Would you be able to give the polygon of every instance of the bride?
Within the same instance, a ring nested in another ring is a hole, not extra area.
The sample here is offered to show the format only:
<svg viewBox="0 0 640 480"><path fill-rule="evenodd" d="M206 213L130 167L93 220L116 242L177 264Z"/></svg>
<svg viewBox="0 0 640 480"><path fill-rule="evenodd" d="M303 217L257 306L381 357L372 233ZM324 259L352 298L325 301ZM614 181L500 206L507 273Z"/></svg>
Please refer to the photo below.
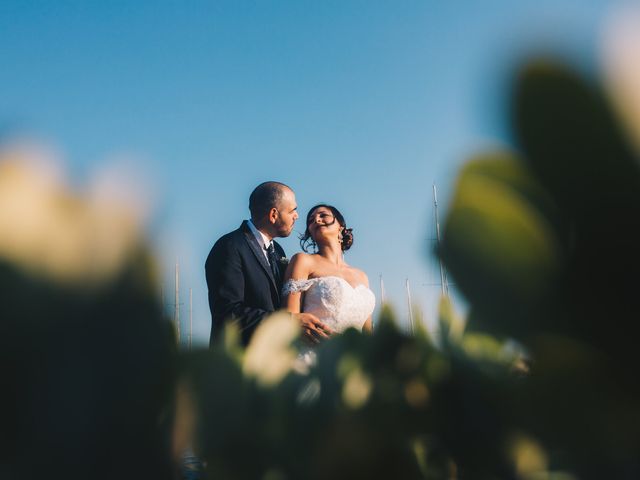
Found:
<svg viewBox="0 0 640 480"><path fill-rule="evenodd" d="M350 327L370 333L372 329L371 315L375 306L375 296L369 288L368 279L364 272L347 264L344 260L344 252L350 248L353 242L352 229L347 228L343 215L333 206L321 204L310 209L306 219L306 229L300 243L304 253L299 253L293 256L285 274L283 290L283 307L292 313L312 313L311 320L302 321L303 339L310 345L314 345L327 338L334 333L341 333ZM307 253L310 245L317 251L311 254Z"/></svg>

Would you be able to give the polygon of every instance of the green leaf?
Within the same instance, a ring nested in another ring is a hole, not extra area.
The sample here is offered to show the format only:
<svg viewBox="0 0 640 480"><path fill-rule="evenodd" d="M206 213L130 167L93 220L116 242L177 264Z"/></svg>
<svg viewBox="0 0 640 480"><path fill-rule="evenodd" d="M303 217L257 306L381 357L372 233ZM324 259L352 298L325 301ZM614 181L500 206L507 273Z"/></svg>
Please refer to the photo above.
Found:
<svg viewBox="0 0 640 480"><path fill-rule="evenodd" d="M540 188L535 185L535 181L516 160L508 161L503 156L493 161L488 157L472 163L462 171L445 224L441 253L459 288L474 306L500 321L499 317L513 311L521 311L533 302L537 302L545 298L553 287L561 262L561 255L553 227L547 219L530 199Z"/></svg>

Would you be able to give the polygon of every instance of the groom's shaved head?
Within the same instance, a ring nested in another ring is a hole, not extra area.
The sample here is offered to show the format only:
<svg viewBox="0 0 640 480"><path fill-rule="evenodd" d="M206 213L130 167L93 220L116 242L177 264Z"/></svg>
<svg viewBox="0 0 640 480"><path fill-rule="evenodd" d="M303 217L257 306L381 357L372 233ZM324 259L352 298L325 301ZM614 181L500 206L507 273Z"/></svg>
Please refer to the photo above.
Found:
<svg viewBox="0 0 640 480"><path fill-rule="evenodd" d="M249 210L253 219L258 219L266 215L273 207L278 208L284 196L287 191L292 191L292 189L283 183L272 181L267 181L257 186L250 195L249 202Z"/></svg>

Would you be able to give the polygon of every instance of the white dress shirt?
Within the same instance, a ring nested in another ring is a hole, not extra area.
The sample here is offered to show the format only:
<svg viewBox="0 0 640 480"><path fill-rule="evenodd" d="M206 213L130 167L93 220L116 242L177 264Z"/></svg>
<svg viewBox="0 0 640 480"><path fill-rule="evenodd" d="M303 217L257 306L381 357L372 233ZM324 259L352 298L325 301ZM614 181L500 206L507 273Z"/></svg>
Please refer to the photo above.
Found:
<svg viewBox="0 0 640 480"><path fill-rule="evenodd" d="M248 220L247 222L250 229L254 236L258 242L258 244L262 246L262 251L267 261L269 261L268 254L265 248L269 248L272 245L273 241L268 239L268 237L257 229L251 220Z"/></svg>

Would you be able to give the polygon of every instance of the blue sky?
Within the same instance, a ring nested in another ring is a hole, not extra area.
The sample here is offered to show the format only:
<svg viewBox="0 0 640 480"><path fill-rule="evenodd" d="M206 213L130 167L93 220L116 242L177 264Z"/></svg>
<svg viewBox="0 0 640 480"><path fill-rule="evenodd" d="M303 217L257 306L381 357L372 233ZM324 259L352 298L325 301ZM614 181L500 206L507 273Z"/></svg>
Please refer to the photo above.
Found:
<svg viewBox="0 0 640 480"><path fill-rule="evenodd" d="M0 131L5 137L26 136L55 146L62 152L74 182L81 183L111 158L128 158L159 193L150 236L158 248L166 291L173 290L172 264L179 259L185 317L189 288L193 288L195 341L208 339L209 320L203 264L212 243L247 217L248 195L256 184L269 179L283 181L295 189L302 214L319 201L337 205L355 231L355 244L346 261L366 271L377 295L379 275L399 313L405 314L404 280L410 278L414 300L433 318L439 273L426 253L433 233L431 184L438 184L443 217L457 167L473 152L509 142L504 112L513 61L532 51L551 50L588 69L595 65L598 29L612 2L556 0L462 2L410 1L170 1L108 2L3 0L0 7ZM290 256L300 249L294 236L281 242Z"/></svg>

